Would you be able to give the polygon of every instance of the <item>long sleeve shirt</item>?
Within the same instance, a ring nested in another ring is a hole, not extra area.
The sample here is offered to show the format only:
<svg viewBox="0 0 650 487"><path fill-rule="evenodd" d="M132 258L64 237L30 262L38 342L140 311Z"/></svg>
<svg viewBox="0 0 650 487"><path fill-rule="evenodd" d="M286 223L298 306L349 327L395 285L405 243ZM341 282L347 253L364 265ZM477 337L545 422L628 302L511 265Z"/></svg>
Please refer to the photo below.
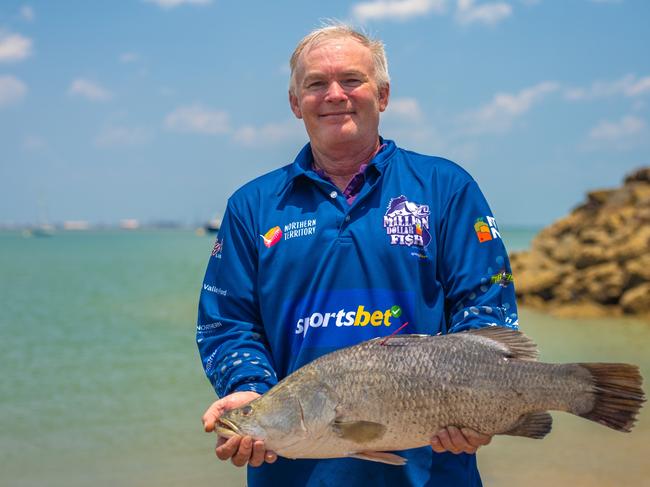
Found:
<svg viewBox="0 0 650 487"><path fill-rule="evenodd" d="M230 199L207 269L200 297L197 340L206 374L220 397L236 391L266 392L280 379L323 354L376 337L389 335L408 321L401 333L445 334L490 325L517 327L517 312L510 265L496 221L477 184L466 171L451 161L403 150L387 139L382 148L365 168L363 185L351 205L339 189L314 171L311 147L307 144L292 163L243 185ZM372 485L475 485L481 485L474 455L436 454L428 447L401 452L410 461L404 468L350 459L318 460L279 460L275 464L249 469L249 485L367 485L372 476Z"/></svg>

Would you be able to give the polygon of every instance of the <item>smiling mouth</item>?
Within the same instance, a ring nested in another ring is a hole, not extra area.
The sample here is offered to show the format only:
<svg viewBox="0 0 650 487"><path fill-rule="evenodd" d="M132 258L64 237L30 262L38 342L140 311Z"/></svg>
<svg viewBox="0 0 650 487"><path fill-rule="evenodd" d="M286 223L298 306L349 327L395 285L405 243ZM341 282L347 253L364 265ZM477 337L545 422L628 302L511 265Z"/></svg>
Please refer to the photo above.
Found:
<svg viewBox="0 0 650 487"><path fill-rule="evenodd" d="M320 115L321 117L340 116L347 115L351 115L355 112L337 112L333 113L328 113Z"/></svg>
<svg viewBox="0 0 650 487"><path fill-rule="evenodd" d="M219 435L228 438L238 435L242 436L240 430L235 424L230 421L226 419L217 419L216 430Z"/></svg>

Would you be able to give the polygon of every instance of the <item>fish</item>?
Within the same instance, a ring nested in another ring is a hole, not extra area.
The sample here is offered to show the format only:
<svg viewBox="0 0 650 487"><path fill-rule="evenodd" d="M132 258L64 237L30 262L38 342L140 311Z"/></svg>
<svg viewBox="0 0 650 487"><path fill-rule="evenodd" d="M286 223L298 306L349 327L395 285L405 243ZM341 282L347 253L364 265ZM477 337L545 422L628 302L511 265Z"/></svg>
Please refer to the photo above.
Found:
<svg viewBox="0 0 650 487"><path fill-rule="evenodd" d="M227 411L217 420L216 432L226 438L238 435L265 441L265 448L287 458L355 458L394 465L405 465L406 459L393 452L429 445L434 434L445 427L469 428L487 435L507 435L541 439L552 429L552 418L548 411L565 411L622 432L631 432L645 397L639 368L635 365L616 363L574 363L558 364L538 362L537 346L521 331L505 327L492 326L465 332L437 336L404 334L370 340L326 354L293 372L260 397L241 407Z"/></svg>

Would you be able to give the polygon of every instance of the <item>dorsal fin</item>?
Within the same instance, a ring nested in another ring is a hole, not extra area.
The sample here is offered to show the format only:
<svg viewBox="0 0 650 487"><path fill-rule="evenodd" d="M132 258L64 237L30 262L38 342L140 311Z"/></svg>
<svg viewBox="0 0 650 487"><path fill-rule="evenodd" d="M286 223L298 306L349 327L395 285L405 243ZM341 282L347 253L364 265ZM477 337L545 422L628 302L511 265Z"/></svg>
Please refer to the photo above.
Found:
<svg viewBox="0 0 650 487"><path fill-rule="evenodd" d="M536 361L538 357L538 352L536 344L524 334L517 330L508 327L491 326L482 328L469 330L465 333L486 338L498 343L499 348L503 350L507 357L521 360L532 361Z"/></svg>

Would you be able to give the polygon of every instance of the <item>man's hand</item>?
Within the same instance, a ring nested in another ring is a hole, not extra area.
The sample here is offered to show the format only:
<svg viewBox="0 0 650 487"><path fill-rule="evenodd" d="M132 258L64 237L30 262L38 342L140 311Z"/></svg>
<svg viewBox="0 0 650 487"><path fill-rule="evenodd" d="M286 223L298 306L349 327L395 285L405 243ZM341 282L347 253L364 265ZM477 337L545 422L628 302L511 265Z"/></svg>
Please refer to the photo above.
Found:
<svg viewBox="0 0 650 487"><path fill-rule="evenodd" d="M432 437L431 444L433 450L437 453L442 453L448 451L455 454L466 453L472 454L476 452L479 447L490 443L492 437L475 431L468 428L459 429L453 426L450 426L441 430Z"/></svg>
<svg viewBox="0 0 650 487"><path fill-rule="evenodd" d="M271 463L276 461L277 455L270 451L266 451L264 447L264 442L259 440L255 441L249 436L242 437L237 435L227 439L219 436L216 446L216 454L219 459L226 460L230 458L232 463L239 467L243 466L247 463L254 467L261 466L264 462ZM233 393L216 401L207 409L202 418L205 431L210 432L214 431L217 419L226 411L240 407L250 402L261 395L251 391L242 391Z"/></svg>

